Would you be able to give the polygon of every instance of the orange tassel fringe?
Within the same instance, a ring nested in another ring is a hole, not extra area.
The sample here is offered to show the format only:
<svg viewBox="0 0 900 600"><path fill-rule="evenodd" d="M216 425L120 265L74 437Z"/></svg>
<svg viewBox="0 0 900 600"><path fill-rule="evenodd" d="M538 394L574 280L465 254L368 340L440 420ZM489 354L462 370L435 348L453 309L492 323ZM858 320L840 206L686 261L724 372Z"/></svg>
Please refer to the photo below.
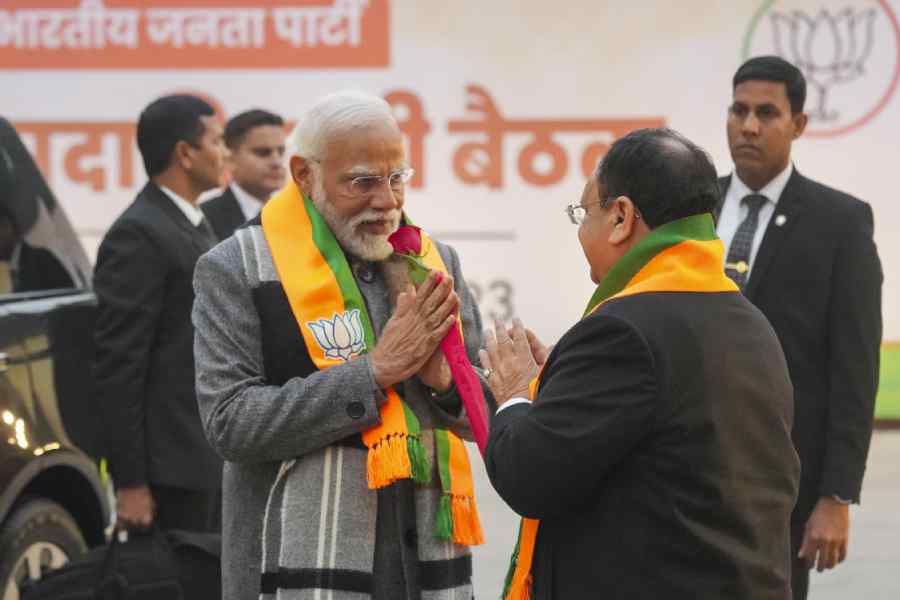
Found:
<svg viewBox="0 0 900 600"><path fill-rule="evenodd" d="M390 434L369 448L367 459L367 480L369 489L378 489L387 486L400 479L410 478L412 474L412 468L407 449L407 434Z"/></svg>
<svg viewBox="0 0 900 600"><path fill-rule="evenodd" d="M468 497L453 495L452 500L453 541L459 544L468 545L479 545L484 543L484 536L480 523L474 497Z"/></svg>

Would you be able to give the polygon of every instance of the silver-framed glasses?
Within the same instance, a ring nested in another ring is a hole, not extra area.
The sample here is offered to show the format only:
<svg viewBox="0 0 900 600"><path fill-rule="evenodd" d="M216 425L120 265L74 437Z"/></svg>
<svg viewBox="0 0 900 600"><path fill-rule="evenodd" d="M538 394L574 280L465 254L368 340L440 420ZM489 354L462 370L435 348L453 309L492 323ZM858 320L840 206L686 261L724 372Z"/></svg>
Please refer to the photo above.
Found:
<svg viewBox="0 0 900 600"><path fill-rule="evenodd" d="M585 204L577 203L573 203L566 206L565 210L572 224L577 225L581 225L583 222L587 214L587 208L596 204L604 205L608 199L602 199Z"/></svg>
<svg viewBox="0 0 900 600"><path fill-rule="evenodd" d="M396 170L385 176L379 175L364 175L355 177L351 179L345 184L348 193L353 196L361 196L370 194L377 190L386 180L391 191L396 193L403 192L407 183L411 180L415 172L413 168L405 168Z"/></svg>

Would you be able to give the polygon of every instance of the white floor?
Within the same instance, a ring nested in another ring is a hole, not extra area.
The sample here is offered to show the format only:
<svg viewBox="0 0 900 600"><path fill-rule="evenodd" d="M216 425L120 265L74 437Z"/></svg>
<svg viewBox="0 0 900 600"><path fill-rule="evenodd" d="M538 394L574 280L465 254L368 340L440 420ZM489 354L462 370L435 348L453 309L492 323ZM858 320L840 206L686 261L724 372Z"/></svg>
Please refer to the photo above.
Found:
<svg viewBox="0 0 900 600"><path fill-rule="evenodd" d="M863 493L863 505L851 508L851 543L847 561L832 572L821 574L813 573L809 600L900 600L900 432L876 432L873 438ZM470 454L475 470L476 491L487 543L474 550L474 579L476 598L481 600L498 598L517 530L518 520L491 488L483 468L477 460L477 447L470 445Z"/></svg>

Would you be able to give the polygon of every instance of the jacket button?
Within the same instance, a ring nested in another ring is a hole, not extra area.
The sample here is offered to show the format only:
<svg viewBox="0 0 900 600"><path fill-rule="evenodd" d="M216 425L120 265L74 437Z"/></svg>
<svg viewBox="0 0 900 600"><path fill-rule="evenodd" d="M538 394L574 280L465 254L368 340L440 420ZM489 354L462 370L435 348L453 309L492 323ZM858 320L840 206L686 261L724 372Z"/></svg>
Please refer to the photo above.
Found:
<svg viewBox="0 0 900 600"><path fill-rule="evenodd" d="M411 548L415 548L417 546L418 538L418 533L413 529L411 528L406 530L405 535L405 541L407 545Z"/></svg>
<svg viewBox="0 0 900 600"><path fill-rule="evenodd" d="M357 266L356 271L356 276L360 279L365 283L371 283L375 280L375 275L374 268L370 265L366 263L362 263Z"/></svg>
<svg viewBox="0 0 900 600"><path fill-rule="evenodd" d="M354 419L358 419L362 417L365 413L365 407L362 403L358 402L352 402L347 405L346 411L349 416Z"/></svg>

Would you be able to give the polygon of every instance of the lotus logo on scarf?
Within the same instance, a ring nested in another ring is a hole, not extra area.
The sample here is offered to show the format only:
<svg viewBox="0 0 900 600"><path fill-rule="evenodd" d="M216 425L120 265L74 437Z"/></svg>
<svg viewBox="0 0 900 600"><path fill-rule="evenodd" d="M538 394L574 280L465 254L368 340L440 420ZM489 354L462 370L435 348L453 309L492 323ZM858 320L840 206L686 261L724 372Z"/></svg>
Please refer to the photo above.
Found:
<svg viewBox="0 0 900 600"><path fill-rule="evenodd" d="M359 309L354 309L340 314L335 313L331 320L323 319L307 323L317 342L324 351L327 358L342 359L347 362L352 356L361 354L366 348Z"/></svg>

